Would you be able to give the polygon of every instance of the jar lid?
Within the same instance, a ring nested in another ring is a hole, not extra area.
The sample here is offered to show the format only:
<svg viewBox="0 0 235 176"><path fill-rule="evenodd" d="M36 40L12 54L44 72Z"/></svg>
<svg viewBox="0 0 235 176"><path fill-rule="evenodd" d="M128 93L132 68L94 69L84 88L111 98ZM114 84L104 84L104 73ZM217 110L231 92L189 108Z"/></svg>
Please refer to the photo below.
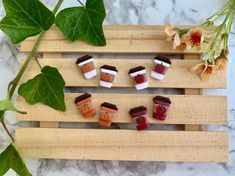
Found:
<svg viewBox="0 0 235 176"><path fill-rule="evenodd" d="M157 96L153 98L154 103L155 102L158 101L165 102L171 104L170 98L161 96Z"/></svg>
<svg viewBox="0 0 235 176"><path fill-rule="evenodd" d="M160 56L157 56L153 59L157 60L170 64L171 64L171 62L170 58L167 58L169 57L158 55Z"/></svg>
<svg viewBox="0 0 235 176"><path fill-rule="evenodd" d="M118 72L117 68L113 66L107 65L103 65L103 66L99 68L104 69L115 71Z"/></svg>
<svg viewBox="0 0 235 176"><path fill-rule="evenodd" d="M135 67L129 70L129 74L130 74L143 70L145 70L145 67L141 66L137 66L139 67Z"/></svg>
<svg viewBox="0 0 235 176"><path fill-rule="evenodd" d="M86 93L84 94L83 94L77 97L74 102L75 104L83 100L91 97L91 94Z"/></svg>
<svg viewBox="0 0 235 176"><path fill-rule="evenodd" d="M101 104L101 106L115 110L119 110L118 109L116 105L109 103L105 102Z"/></svg>
<svg viewBox="0 0 235 176"><path fill-rule="evenodd" d="M76 64L78 64L90 59L93 58L93 57L89 55L85 55L77 59Z"/></svg>
<svg viewBox="0 0 235 176"><path fill-rule="evenodd" d="M130 115L141 112L143 112L144 115L147 111L147 108L144 106L137 106L139 107L132 108L129 112Z"/></svg>

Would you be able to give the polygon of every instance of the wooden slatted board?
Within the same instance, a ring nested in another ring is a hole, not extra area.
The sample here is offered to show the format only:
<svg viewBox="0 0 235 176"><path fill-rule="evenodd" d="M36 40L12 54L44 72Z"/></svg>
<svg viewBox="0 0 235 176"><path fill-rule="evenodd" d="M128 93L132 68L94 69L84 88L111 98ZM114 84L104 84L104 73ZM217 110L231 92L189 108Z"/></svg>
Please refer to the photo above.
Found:
<svg viewBox="0 0 235 176"><path fill-rule="evenodd" d="M157 94L141 94L100 93L92 94L95 101L97 111L99 111L99 107L102 102L107 101L116 104L119 110L113 123L120 124L118 123L132 124L128 111L135 106L144 105L148 107L149 121L151 126L163 124L178 124L185 125L185 131L164 131L152 130L138 131L131 129L92 129L91 128L81 129L76 128L72 129L59 127L60 122L86 123L97 122L99 117L99 113L93 118L84 118L75 107L73 100L82 93L65 93L65 100L67 108L66 112L57 111L40 104L34 105L33 107L26 104L22 97L17 98L19 108L28 111L27 115L17 115L17 119L21 121L29 121L40 122L40 126L32 128L19 127L16 131L16 144L26 157L91 160L116 160L139 161L206 162L228 162L228 138L225 132L215 132L203 131L202 125L219 125L227 123L227 116L226 97L222 96L204 96L200 94L204 88L215 89L222 89L226 88L226 71L222 71L215 73L209 81L201 81L198 76L190 72L190 68L200 62L199 58L202 51L192 50L172 49L172 43L166 41L163 26L129 26L114 25L110 26L103 26L107 40L107 46L103 47L99 47L91 46L83 42L76 42L72 43L65 40L63 36L55 26L51 28L44 38L38 51L44 55L40 61L41 65L50 65L58 68L65 80L67 87L88 87L99 88L99 73L96 78L89 80L84 79L78 68L75 66L76 58L62 58L62 53L68 53L89 54L93 53L100 54L132 54L133 59L126 59L124 55L119 59L100 59L94 58L98 69L103 64L111 64L116 66L119 72L112 89L120 88L124 88L128 90L134 89L130 78L127 71L132 67L141 65L145 66L147 70L150 89L163 88L172 88L183 89L186 95L162 95L169 97L172 101L172 105L166 120L162 121L156 120L152 118L152 111L153 105L152 98ZM147 59L135 59L136 54L178 54L178 59L172 59L172 65L163 81L156 81L149 77L153 62L152 56ZM39 73L40 69L36 63L32 60L21 82L24 82ZM21 50L26 53L30 51L35 41L36 37L32 37L21 44ZM21 64L25 61L22 59Z"/></svg>

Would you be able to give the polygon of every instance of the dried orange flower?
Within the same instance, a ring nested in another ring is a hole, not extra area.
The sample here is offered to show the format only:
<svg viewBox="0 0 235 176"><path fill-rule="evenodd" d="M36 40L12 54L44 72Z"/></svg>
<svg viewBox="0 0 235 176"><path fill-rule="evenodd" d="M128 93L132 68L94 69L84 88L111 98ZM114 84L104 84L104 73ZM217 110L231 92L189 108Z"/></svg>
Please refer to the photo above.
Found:
<svg viewBox="0 0 235 176"><path fill-rule="evenodd" d="M187 46L187 39L188 41L187 36L183 35L181 38L181 42L179 46L180 48L185 49Z"/></svg>
<svg viewBox="0 0 235 176"><path fill-rule="evenodd" d="M208 65L205 63L200 63L196 65L196 66L192 68L192 72L197 73L195 74L199 74L199 77L203 80L209 80L214 70L215 66L213 65Z"/></svg>
<svg viewBox="0 0 235 176"><path fill-rule="evenodd" d="M176 31L172 30L174 29L172 24L167 24L169 25L166 25L165 29L165 33L168 35L167 40L168 41L174 40L173 41L173 49L176 49L179 45L180 47L181 41L179 35Z"/></svg>
<svg viewBox="0 0 235 176"><path fill-rule="evenodd" d="M227 59L222 57L218 57L215 61L216 68L219 70L225 70L227 66Z"/></svg>
<svg viewBox="0 0 235 176"><path fill-rule="evenodd" d="M192 72L198 74L202 73L205 69L206 67L205 63L200 63L198 64L191 69Z"/></svg>
<svg viewBox="0 0 235 176"><path fill-rule="evenodd" d="M209 80L214 70L214 66L212 65L207 65L200 75L200 78L205 81Z"/></svg>
<svg viewBox="0 0 235 176"><path fill-rule="evenodd" d="M203 43L204 39L204 30L201 28L195 28L190 30L188 36L189 34L188 42L188 46L190 50L191 46L196 46L198 47Z"/></svg>

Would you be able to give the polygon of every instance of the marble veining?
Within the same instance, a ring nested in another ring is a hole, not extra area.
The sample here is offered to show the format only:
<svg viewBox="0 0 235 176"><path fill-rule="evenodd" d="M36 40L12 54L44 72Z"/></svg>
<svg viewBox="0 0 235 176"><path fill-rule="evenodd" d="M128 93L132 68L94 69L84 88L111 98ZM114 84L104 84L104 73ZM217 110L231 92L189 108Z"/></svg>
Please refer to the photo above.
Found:
<svg viewBox="0 0 235 176"><path fill-rule="evenodd" d="M235 28L233 25L233 30L230 39L230 56L228 71L228 88L225 90L205 90L203 94L212 95L228 95L228 106L229 124L222 126L212 126L207 129L220 131L225 130L228 132L230 141L230 160L227 164L213 163L179 163L153 162L99 161L83 161L61 160L31 159L27 159L27 165L34 176L50 176L54 175L59 176L69 175L74 176L117 176L121 175L126 176L186 176L190 175L199 176L201 175L206 176L231 176L235 174L235 97L235 91L234 87L235 79L235 71L234 67L235 63L234 57L235 57L234 43L235 35ZM223 5L226 0L199 0L195 1L191 0L126 0L105 0L107 12L107 17L104 24L164 24L170 22L176 24L199 24ZM18 60L21 55L17 45L12 45L4 34L0 30L0 76L1 80L0 89L0 99L5 98L8 81L11 81L18 70ZM7 113L7 124L13 133L15 129L19 124L15 118L15 113ZM4 149L10 140L0 126L0 152ZM78 3L74 0L68 0L63 3L62 8L74 6ZM56 2L51 0L42 0L48 7L52 9ZM0 19L5 15L1 0L0 5ZM171 93L175 93L177 90L160 91L158 92ZM67 90L71 92L84 91L84 89ZM10 176L15 174L10 170L6 175ZM103 90L92 89L93 92L100 91L105 91ZM73 123L66 126L73 126ZM29 124L20 124L24 126ZM119 56L111 56L115 58ZM125 90L118 90L122 92Z"/></svg>

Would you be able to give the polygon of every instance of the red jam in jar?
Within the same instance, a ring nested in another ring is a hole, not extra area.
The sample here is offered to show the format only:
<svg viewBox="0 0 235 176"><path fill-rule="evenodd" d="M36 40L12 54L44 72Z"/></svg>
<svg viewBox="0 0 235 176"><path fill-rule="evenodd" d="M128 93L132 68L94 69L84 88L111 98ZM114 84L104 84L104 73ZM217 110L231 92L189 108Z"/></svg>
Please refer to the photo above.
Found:
<svg viewBox="0 0 235 176"><path fill-rule="evenodd" d="M132 119L135 119L136 123L136 129L139 130L143 130L148 128L149 126L148 121L147 108L143 106L139 106L139 107L132 108L129 112L130 116L131 114Z"/></svg>
<svg viewBox="0 0 235 176"><path fill-rule="evenodd" d="M163 56L156 56L154 59L154 64L153 69L151 73L151 77L158 80L162 80L165 76L171 64L170 58Z"/></svg>
<svg viewBox="0 0 235 176"><path fill-rule="evenodd" d="M133 80L134 84L135 84L135 88L138 90L141 90L147 88L148 86L147 76L145 67L141 66L137 67L136 67L129 70L129 74Z"/></svg>
<svg viewBox="0 0 235 176"><path fill-rule="evenodd" d="M165 120L166 117L168 112L169 112L169 110L171 103L170 99L166 97L161 96L157 96L153 98L154 105L153 108L153 117L159 120Z"/></svg>

